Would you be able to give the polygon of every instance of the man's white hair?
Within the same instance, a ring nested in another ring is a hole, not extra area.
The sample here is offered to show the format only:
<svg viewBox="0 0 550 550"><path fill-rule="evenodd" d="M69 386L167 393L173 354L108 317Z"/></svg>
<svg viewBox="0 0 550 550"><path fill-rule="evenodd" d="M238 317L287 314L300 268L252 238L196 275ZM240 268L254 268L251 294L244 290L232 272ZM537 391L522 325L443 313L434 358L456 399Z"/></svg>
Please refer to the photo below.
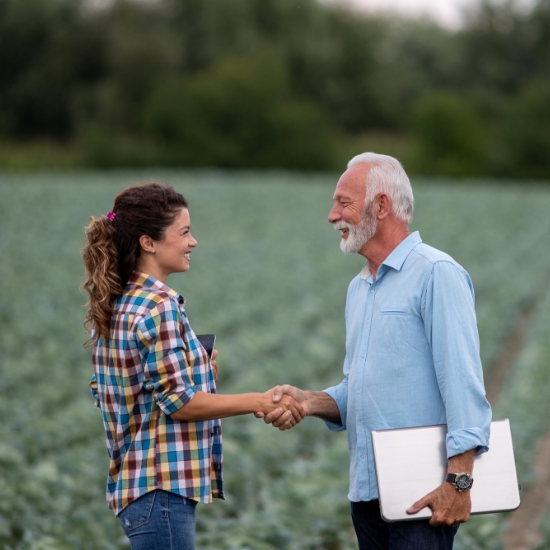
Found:
<svg viewBox="0 0 550 550"><path fill-rule="evenodd" d="M377 195L383 192L387 193L392 201L392 211L395 217L408 223L412 220L414 205L414 197L409 179L403 167L399 161L393 157L386 155L370 152L366 152L353 157L348 163L347 167L349 168L357 164L366 163L370 165L366 180L366 187L365 208L369 205Z"/></svg>

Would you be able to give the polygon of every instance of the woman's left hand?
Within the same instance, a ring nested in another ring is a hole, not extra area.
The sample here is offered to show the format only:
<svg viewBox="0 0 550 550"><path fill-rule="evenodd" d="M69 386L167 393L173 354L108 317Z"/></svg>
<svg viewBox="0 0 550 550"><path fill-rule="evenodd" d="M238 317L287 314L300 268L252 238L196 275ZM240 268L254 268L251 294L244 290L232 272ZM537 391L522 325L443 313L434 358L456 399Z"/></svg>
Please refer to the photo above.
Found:
<svg viewBox="0 0 550 550"><path fill-rule="evenodd" d="M218 380L218 367L217 363L216 358L218 355L218 350L214 349L212 354L211 361L212 366L214 374L214 379L216 383Z"/></svg>

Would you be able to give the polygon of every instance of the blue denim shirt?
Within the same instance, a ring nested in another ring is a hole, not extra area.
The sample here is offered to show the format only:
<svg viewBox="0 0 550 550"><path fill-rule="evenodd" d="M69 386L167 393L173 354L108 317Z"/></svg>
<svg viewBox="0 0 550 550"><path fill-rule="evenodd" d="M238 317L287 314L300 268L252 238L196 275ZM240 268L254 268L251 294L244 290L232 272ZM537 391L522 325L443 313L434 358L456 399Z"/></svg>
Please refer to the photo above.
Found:
<svg viewBox="0 0 550 550"><path fill-rule="evenodd" d="M474 293L471 279L464 269L446 254L422 243L420 236L416 231L400 243L379 267L375 282L367 266L350 284L346 304L346 355L344 363L344 378L340 384L325 390L337 402L342 424L326 423L330 430L347 430L350 459L350 489L348 497L352 501L366 501L378 498L370 431L377 430L440 424L447 424L446 446L448 458L474 448L478 453L488 451L491 416L491 408L485 396L474 303Z"/></svg>

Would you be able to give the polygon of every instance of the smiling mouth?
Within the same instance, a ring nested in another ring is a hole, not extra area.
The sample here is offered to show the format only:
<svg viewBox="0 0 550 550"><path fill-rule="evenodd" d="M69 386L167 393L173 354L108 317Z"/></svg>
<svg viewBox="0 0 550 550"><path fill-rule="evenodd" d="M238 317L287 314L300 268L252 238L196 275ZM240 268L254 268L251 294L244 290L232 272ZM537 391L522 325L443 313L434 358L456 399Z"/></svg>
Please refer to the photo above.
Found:
<svg viewBox="0 0 550 550"><path fill-rule="evenodd" d="M349 234L349 227L345 224L341 222L335 222L334 226L333 226L335 230L340 231L341 235L341 238L347 238Z"/></svg>
<svg viewBox="0 0 550 550"><path fill-rule="evenodd" d="M191 253L189 252L187 253L185 253L184 256L189 262L190 258Z"/></svg>

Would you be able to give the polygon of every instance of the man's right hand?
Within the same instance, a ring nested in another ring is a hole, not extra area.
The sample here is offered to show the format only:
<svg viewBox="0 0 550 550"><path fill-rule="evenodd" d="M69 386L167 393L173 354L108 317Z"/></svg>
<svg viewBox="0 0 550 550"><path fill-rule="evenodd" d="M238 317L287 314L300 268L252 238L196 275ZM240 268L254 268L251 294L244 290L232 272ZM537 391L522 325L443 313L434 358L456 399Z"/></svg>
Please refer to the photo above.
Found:
<svg viewBox="0 0 550 550"><path fill-rule="evenodd" d="M285 417L285 422L281 424L280 429L289 429L301 421L305 416L303 406L289 394L280 391L279 385L264 393L265 397L265 406L262 407L262 410L256 412L255 415L261 415L265 417L269 416L274 418Z"/></svg>
<svg viewBox="0 0 550 550"><path fill-rule="evenodd" d="M287 384L275 387L271 390L273 403L279 403L284 395L292 397L295 401L301 405L304 416L310 415L310 408L307 397L308 392ZM266 424L271 424L275 427L281 430L289 429L295 425L293 414L290 410L285 411L279 408L267 414L260 412L255 413L256 418L263 418Z"/></svg>

